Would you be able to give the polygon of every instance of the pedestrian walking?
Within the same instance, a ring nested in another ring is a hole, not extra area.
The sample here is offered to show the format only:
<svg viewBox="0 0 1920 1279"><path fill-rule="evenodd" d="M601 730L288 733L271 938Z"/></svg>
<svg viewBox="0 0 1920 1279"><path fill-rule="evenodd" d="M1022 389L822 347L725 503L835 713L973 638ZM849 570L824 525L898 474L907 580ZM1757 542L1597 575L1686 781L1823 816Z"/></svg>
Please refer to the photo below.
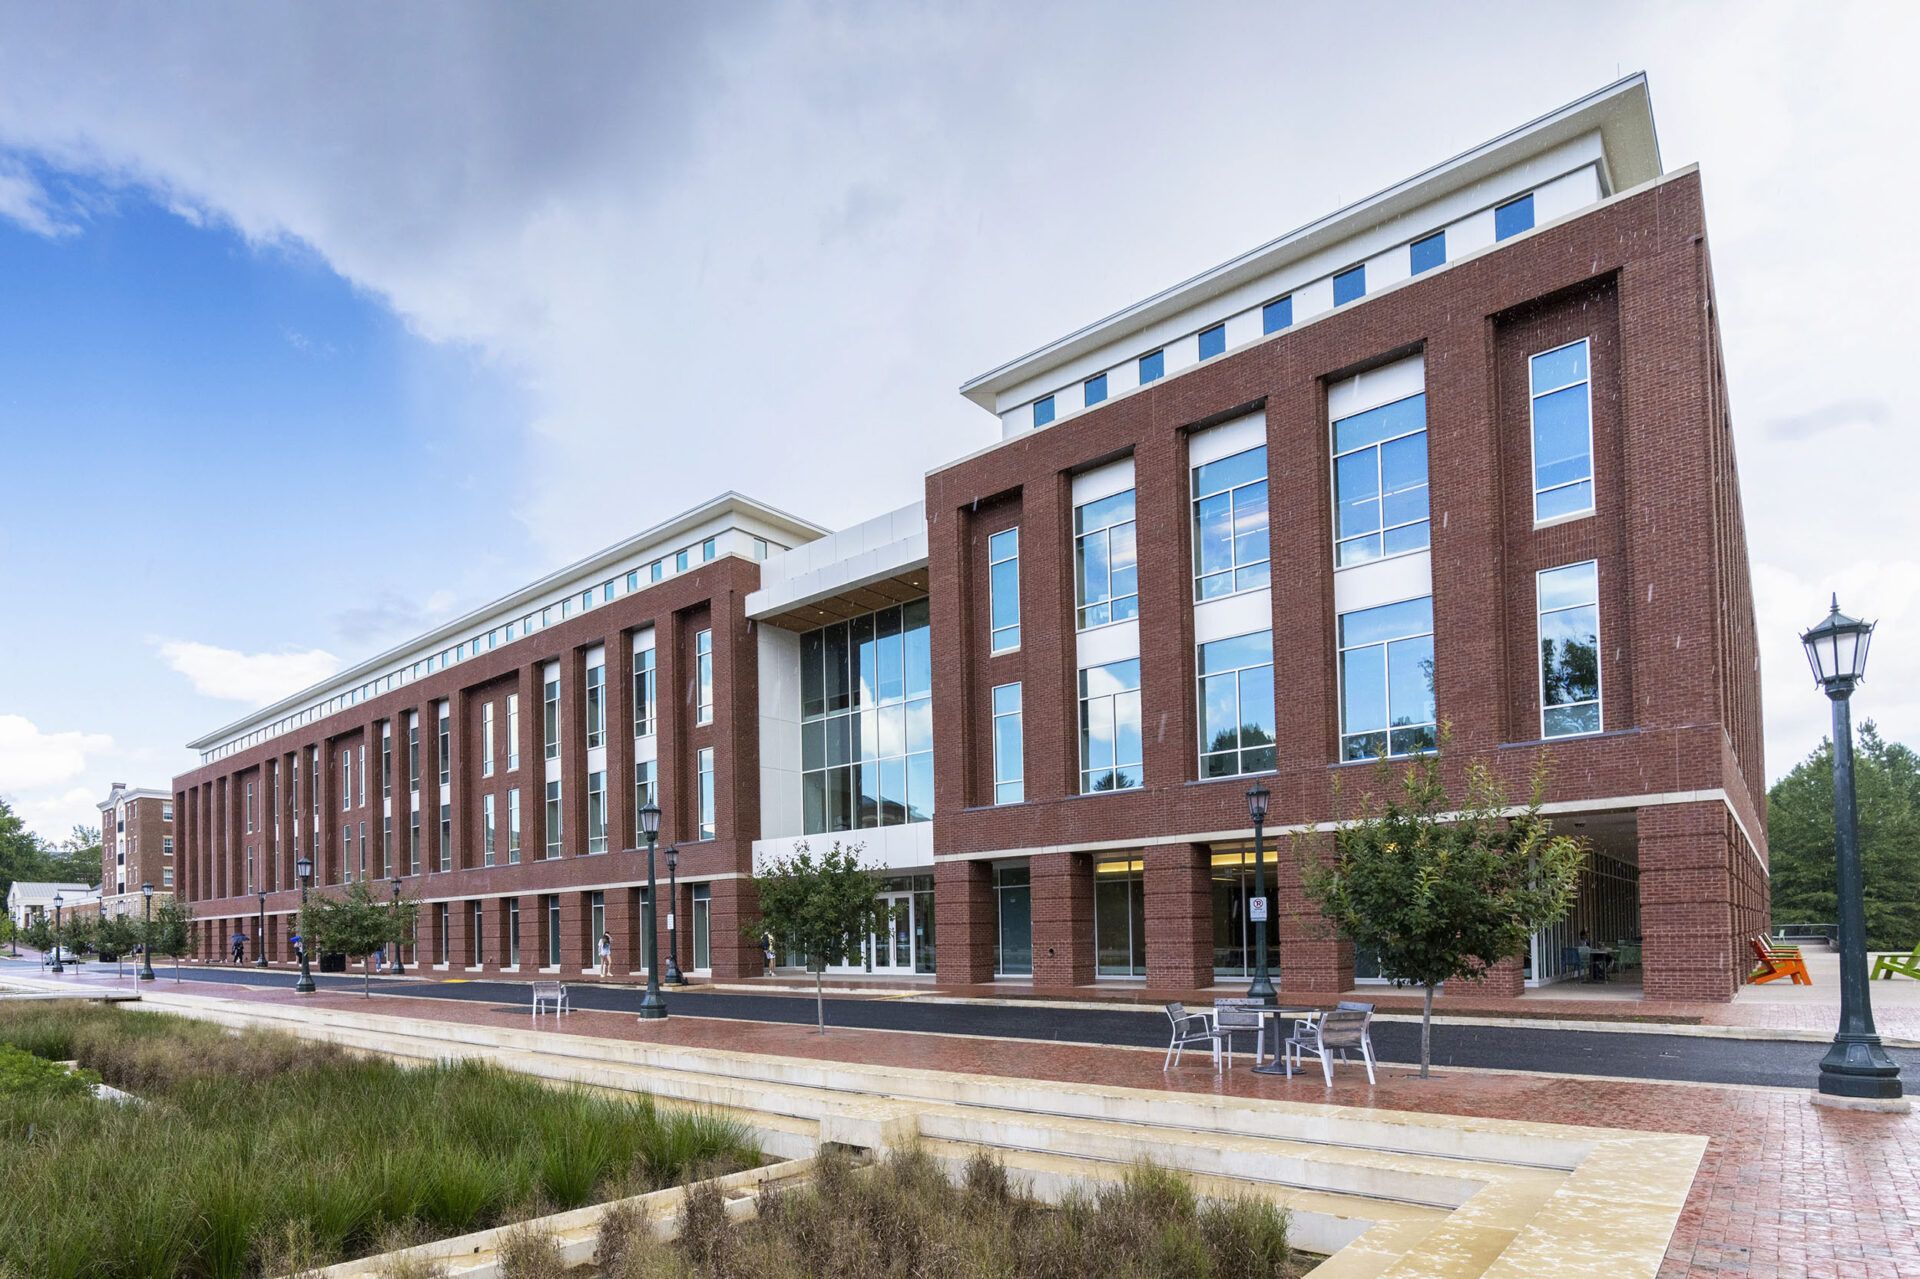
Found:
<svg viewBox="0 0 1920 1279"><path fill-rule="evenodd" d="M603 932L598 941L597 950L599 975L603 978L610 978L611 962L611 939L609 933Z"/></svg>
<svg viewBox="0 0 1920 1279"><path fill-rule="evenodd" d="M237 931L231 938L231 962L239 964L244 961L245 950L248 940L244 932Z"/></svg>

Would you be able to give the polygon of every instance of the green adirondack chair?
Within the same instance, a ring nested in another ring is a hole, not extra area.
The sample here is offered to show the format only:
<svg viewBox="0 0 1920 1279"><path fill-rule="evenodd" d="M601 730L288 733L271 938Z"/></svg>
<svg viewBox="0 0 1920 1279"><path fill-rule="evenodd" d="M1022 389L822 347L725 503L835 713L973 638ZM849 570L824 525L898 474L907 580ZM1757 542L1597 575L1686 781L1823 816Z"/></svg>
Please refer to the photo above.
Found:
<svg viewBox="0 0 1920 1279"><path fill-rule="evenodd" d="M1887 954L1877 957L1870 976L1875 979L1882 978L1891 979L1896 973L1920 980L1920 944L1907 954Z"/></svg>

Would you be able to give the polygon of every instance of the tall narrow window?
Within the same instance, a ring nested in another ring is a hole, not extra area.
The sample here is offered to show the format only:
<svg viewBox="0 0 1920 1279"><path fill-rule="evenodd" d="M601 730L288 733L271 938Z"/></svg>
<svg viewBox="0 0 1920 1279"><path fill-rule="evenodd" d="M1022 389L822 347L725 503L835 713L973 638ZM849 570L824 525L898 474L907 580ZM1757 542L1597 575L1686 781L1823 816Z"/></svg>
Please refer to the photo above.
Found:
<svg viewBox="0 0 1920 1279"><path fill-rule="evenodd" d="M393 818L389 815L384 817L380 845L380 875L383 879L394 875L392 851L393 833Z"/></svg>
<svg viewBox="0 0 1920 1279"><path fill-rule="evenodd" d="M516 865L520 863L521 843L521 824L520 791L516 786L508 791L507 818L507 864Z"/></svg>
<svg viewBox="0 0 1920 1279"><path fill-rule="evenodd" d="M453 867L453 847L451 821L452 808L450 803L441 803L440 808L440 834L439 867L442 873L451 871Z"/></svg>
<svg viewBox="0 0 1920 1279"><path fill-rule="evenodd" d="M606 853L607 849L606 796L606 773L602 771L591 771L587 777L587 853L592 854Z"/></svg>
<svg viewBox="0 0 1920 1279"><path fill-rule="evenodd" d="M545 758L552 759L559 758L559 680L555 678L545 680L543 707L544 724Z"/></svg>
<svg viewBox="0 0 1920 1279"><path fill-rule="evenodd" d="M1597 561L1589 561L1542 571L1537 576L1541 660L1542 736L1551 738L1601 732L1601 676L1599 667Z"/></svg>
<svg viewBox="0 0 1920 1279"><path fill-rule="evenodd" d="M1336 566L1346 566L1386 556L1426 548L1430 543L1425 392L1338 420L1333 426L1336 533Z"/></svg>
<svg viewBox="0 0 1920 1279"><path fill-rule="evenodd" d="M352 798L353 793L352 782L352 748L343 748L340 757L340 775L342 806L343 811L349 810L353 807Z"/></svg>
<svg viewBox="0 0 1920 1279"><path fill-rule="evenodd" d="M586 668L585 691L586 745L589 750L605 745L606 708L605 689L605 664L596 664Z"/></svg>
<svg viewBox="0 0 1920 1279"><path fill-rule="evenodd" d="M991 652L998 653L1014 650L1020 646L1020 625L1018 527L1012 527L989 536L989 576L990 592Z"/></svg>
<svg viewBox="0 0 1920 1279"><path fill-rule="evenodd" d="M655 653L652 647L633 653L633 681L634 737L644 737L654 733L656 720Z"/></svg>
<svg viewBox="0 0 1920 1279"><path fill-rule="evenodd" d="M381 753L380 774L383 799L391 797L392 767L392 739L391 726L386 724L383 728L381 743Z"/></svg>
<svg viewBox="0 0 1920 1279"><path fill-rule="evenodd" d="M471 963L474 968L482 967L484 963L484 905L482 901L475 900L470 905L470 921Z"/></svg>
<svg viewBox="0 0 1920 1279"><path fill-rule="evenodd" d="M1529 361L1535 521L1540 522L1589 513L1594 510L1593 458L1589 342L1585 339L1533 356Z"/></svg>
<svg viewBox="0 0 1920 1279"><path fill-rule="evenodd" d="M358 844L359 850L358 867L361 880L367 879L369 855L368 830L366 821L361 821L358 825Z"/></svg>
<svg viewBox="0 0 1920 1279"><path fill-rule="evenodd" d="M440 707L438 723L439 775L440 784L445 785L450 784L451 760L450 706L444 702Z"/></svg>
<svg viewBox="0 0 1920 1279"><path fill-rule="evenodd" d="M992 691L992 737L994 757L994 804L1010 804L1024 802L1023 771L1022 693L1020 682L995 687Z"/></svg>
<svg viewBox="0 0 1920 1279"><path fill-rule="evenodd" d="M1436 747L1436 723L1432 600L1429 596L1340 615L1338 622L1342 725L1342 758L1350 761L1385 756L1399 756Z"/></svg>
<svg viewBox="0 0 1920 1279"><path fill-rule="evenodd" d="M339 867L339 882L344 883L350 882L352 878L352 823L342 823L342 843Z"/></svg>
<svg viewBox="0 0 1920 1279"><path fill-rule="evenodd" d="M494 703L490 701L482 706L482 777L490 777L494 774L495 752L494 713Z"/></svg>
<svg viewBox="0 0 1920 1279"><path fill-rule="evenodd" d="M1266 449L1264 445L1192 468L1194 586L1195 600L1205 600L1269 585L1268 487Z"/></svg>
<svg viewBox="0 0 1920 1279"><path fill-rule="evenodd" d="M356 755L357 761L356 775L357 783L358 806L365 807L367 802L367 749L364 741L357 749Z"/></svg>
<svg viewBox="0 0 1920 1279"><path fill-rule="evenodd" d="M409 789L416 793L420 788L421 771L420 754L420 732L418 724L414 721L409 727L408 762Z"/></svg>
<svg viewBox="0 0 1920 1279"><path fill-rule="evenodd" d="M255 800L255 783L251 779L246 783L245 797L246 832L250 834L254 833L256 829Z"/></svg>
<svg viewBox="0 0 1920 1279"><path fill-rule="evenodd" d="M418 876L421 872L420 839L421 831L420 812L415 808L410 814L409 837L409 875Z"/></svg>
<svg viewBox="0 0 1920 1279"><path fill-rule="evenodd" d="M703 629L695 634L696 724L705 725L713 722L714 712L714 685L712 631Z"/></svg>
<svg viewBox="0 0 1920 1279"><path fill-rule="evenodd" d="M437 910L437 960L440 967L447 967L450 962L450 928L451 908L449 903L439 903Z"/></svg>
<svg viewBox="0 0 1920 1279"><path fill-rule="evenodd" d="M1261 631L1248 635L1200 644L1197 648L1200 774L1204 779L1272 770L1275 766L1275 709L1271 631Z"/></svg>
<svg viewBox="0 0 1920 1279"><path fill-rule="evenodd" d="M1088 629L1138 616L1134 490L1129 489L1074 508L1077 611L1079 629Z"/></svg>
<svg viewBox="0 0 1920 1279"><path fill-rule="evenodd" d="M561 783L557 780L549 780L546 785L546 858L553 859L561 856L562 842Z"/></svg>
<svg viewBox="0 0 1920 1279"><path fill-rule="evenodd" d="M1495 208L1495 234L1496 242L1531 229L1535 224L1534 202L1532 192Z"/></svg>
<svg viewBox="0 0 1920 1279"><path fill-rule="evenodd" d="M518 770L520 760L519 755L520 734L518 693L510 693L507 698L507 741L508 771Z"/></svg>
<svg viewBox="0 0 1920 1279"><path fill-rule="evenodd" d="M1139 660L1131 659L1079 671L1079 704L1081 759L1081 789L1083 794L1137 788L1143 784Z"/></svg>
<svg viewBox="0 0 1920 1279"><path fill-rule="evenodd" d="M562 933L560 900L558 894L547 895L547 967L558 969L562 962Z"/></svg>
<svg viewBox="0 0 1920 1279"><path fill-rule="evenodd" d="M636 761L635 766L634 798L636 814L649 804L657 804L657 794L655 782L655 761Z"/></svg>
<svg viewBox="0 0 1920 1279"><path fill-rule="evenodd" d="M701 840L714 838L716 829L715 812L714 749L709 747L700 749L697 754L699 833Z"/></svg>
<svg viewBox="0 0 1920 1279"><path fill-rule="evenodd" d="M482 824L483 844L483 867L491 867L495 865L496 855L496 797L490 793L483 796L483 820Z"/></svg>
<svg viewBox="0 0 1920 1279"><path fill-rule="evenodd" d="M521 949L519 901L511 898L506 901L507 966L517 969L520 963Z"/></svg>

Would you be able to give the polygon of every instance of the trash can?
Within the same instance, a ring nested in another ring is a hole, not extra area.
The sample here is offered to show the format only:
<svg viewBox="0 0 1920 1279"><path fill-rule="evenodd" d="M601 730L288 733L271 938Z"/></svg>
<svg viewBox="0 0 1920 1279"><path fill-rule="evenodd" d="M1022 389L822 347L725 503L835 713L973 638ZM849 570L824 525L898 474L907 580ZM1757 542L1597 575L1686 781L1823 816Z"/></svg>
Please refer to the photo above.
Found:
<svg viewBox="0 0 1920 1279"><path fill-rule="evenodd" d="M347 968L347 956L343 953L323 953L320 958L319 969L322 973L344 973Z"/></svg>

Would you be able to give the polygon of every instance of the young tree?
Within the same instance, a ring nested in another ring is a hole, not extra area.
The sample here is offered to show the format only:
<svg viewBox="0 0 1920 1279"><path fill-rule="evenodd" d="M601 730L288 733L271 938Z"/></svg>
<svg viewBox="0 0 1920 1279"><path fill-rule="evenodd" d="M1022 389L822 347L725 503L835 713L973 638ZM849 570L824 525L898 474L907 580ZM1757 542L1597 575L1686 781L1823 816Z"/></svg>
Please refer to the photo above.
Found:
<svg viewBox="0 0 1920 1279"><path fill-rule="evenodd" d="M33 919L20 933L21 938L28 946L44 955L52 949L54 934L53 921L50 913Z"/></svg>
<svg viewBox="0 0 1920 1279"><path fill-rule="evenodd" d="M849 954L857 953L860 940L871 934L880 909L876 880L859 862L860 845L845 849L837 840L830 850L816 859L806 842L797 845L791 858L771 858L756 877L759 915L744 927L745 935L757 939L767 935L806 956L808 965L816 978L816 1003L818 1031L825 1034L822 976L826 966L845 962Z"/></svg>
<svg viewBox="0 0 1920 1279"><path fill-rule="evenodd" d="M151 911L151 920L141 920L142 940L149 954L170 957L174 960L176 982L180 982L180 959L193 948L192 927L195 917L191 906L170 896L156 902Z"/></svg>
<svg viewBox="0 0 1920 1279"><path fill-rule="evenodd" d="M1484 762L1468 764L1464 804L1451 813L1437 754L1423 753L1407 763L1398 796L1377 807L1371 795L1362 797L1360 817L1336 826L1333 857L1323 862L1297 836L1295 849L1306 894L1338 932L1378 954L1384 974L1424 987L1420 1078L1430 1076L1431 1013L1435 988L1445 980L1470 977L1523 952L1535 932L1563 918L1571 908L1586 849L1574 839L1555 835L1539 811L1548 771L1544 759L1534 774L1530 800L1516 811ZM1391 795L1392 770L1382 761L1380 783Z"/></svg>
<svg viewBox="0 0 1920 1279"><path fill-rule="evenodd" d="M363 994L370 997L370 968L372 956L388 943L397 944L411 929L417 917L418 901L410 898L395 903L377 898L364 880L351 883L339 897L323 893L313 896L300 913L301 930L310 952L324 953L335 952L366 961L370 967L363 973Z"/></svg>
<svg viewBox="0 0 1920 1279"><path fill-rule="evenodd" d="M140 924L138 919L123 915L101 917L95 928L94 943L103 959L110 954L115 958L118 972L124 976L124 959L140 942Z"/></svg>

